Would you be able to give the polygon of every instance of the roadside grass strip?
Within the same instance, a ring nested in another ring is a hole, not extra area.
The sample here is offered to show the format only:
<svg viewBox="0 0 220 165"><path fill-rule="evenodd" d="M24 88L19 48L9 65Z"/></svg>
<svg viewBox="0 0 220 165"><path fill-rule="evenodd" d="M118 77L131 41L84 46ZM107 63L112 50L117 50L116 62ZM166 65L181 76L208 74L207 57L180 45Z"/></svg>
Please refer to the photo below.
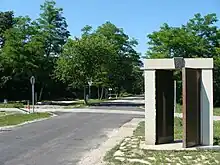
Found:
<svg viewBox="0 0 220 165"><path fill-rule="evenodd" d="M107 165L122 165L120 164L127 165L158 165L177 164L181 165L184 164L188 165L197 164L203 165L210 164L216 165L220 164L220 151L196 150L183 150L179 151L167 150L147 150L140 147L141 142L144 143L144 130L145 124L144 122L140 122L136 130L133 132L133 136L125 138L120 144L116 146L105 154L104 160ZM182 139L182 122L181 118L175 118L175 128L174 126L175 139ZM214 121L214 144L219 146L220 142L220 121Z"/></svg>
<svg viewBox="0 0 220 165"><path fill-rule="evenodd" d="M22 123L35 120L40 119L47 118L51 116L51 114L49 113L35 113L27 114L17 113L15 114L10 114L1 116L1 113L0 116L0 127L9 126L17 125Z"/></svg>

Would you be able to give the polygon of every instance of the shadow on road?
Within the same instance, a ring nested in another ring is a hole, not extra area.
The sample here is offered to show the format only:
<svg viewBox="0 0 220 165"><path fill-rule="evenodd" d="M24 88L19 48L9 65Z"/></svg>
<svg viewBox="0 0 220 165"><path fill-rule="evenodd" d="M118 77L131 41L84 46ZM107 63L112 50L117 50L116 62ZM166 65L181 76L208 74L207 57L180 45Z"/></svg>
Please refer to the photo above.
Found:
<svg viewBox="0 0 220 165"><path fill-rule="evenodd" d="M144 104L142 103L138 103L124 102L105 102L101 103L92 103L89 105L94 106L102 107L103 105L103 107L108 106L108 107L115 106L113 107L117 106L115 107L121 107L119 106L124 107L137 107L144 106Z"/></svg>

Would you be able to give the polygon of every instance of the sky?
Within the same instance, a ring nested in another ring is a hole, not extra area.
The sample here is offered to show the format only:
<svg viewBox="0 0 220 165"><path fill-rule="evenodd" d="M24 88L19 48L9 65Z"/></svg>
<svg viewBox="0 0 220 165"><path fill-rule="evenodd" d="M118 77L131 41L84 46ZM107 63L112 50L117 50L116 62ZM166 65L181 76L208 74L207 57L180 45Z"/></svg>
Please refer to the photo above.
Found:
<svg viewBox="0 0 220 165"><path fill-rule="evenodd" d="M69 26L68 28L72 36L79 36L82 28L86 25L91 25L94 29L107 21L110 21L118 27L123 28L126 34L137 39L139 43L138 47L135 49L143 54L146 52L148 47L147 42L147 35L153 32L158 30L163 23L167 23L171 26L179 26L185 23L197 13L204 15L211 13L216 13L220 20L220 0L56 0L57 4L57 7L62 7L64 10L64 15L66 18ZM27 15L33 19L39 18L40 8L40 4L44 4L44 0L0 0L0 11L4 11L13 10L16 16L25 16ZM220 23L218 22L219 27Z"/></svg>

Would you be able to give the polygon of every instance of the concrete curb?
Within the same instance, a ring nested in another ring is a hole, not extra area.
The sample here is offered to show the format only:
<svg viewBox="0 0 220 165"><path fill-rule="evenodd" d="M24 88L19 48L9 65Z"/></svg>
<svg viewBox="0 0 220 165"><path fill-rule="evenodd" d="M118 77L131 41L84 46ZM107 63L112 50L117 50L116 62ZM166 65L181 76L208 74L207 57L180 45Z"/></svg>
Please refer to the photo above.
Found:
<svg viewBox="0 0 220 165"><path fill-rule="evenodd" d="M118 144L125 138L133 135L133 132L137 127L140 122L145 120L142 118L135 118L128 122L126 123L118 129L116 129L109 134L108 137L109 139L100 145L100 147L91 151L87 153L82 157L81 161L76 164L78 165L104 165L105 163L103 160L104 157L106 153L107 152L113 148Z"/></svg>
<svg viewBox="0 0 220 165"><path fill-rule="evenodd" d="M8 126L0 127L0 133L5 131L9 131L15 128L23 126L29 124L38 122L42 121L47 120L49 119L58 116L55 114L51 113L49 114L53 115L47 118L43 118L30 121L25 122L15 125Z"/></svg>

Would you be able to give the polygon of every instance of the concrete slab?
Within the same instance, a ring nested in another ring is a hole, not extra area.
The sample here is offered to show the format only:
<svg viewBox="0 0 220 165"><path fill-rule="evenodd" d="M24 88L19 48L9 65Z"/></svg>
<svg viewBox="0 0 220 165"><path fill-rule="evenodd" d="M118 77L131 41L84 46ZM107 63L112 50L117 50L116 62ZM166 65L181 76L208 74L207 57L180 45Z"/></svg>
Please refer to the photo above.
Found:
<svg viewBox="0 0 220 165"><path fill-rule="evenodd" d="M196 147L184 148L182 147L183 145L182 141L180 141L172 143L167 144L151 145L147 145L145 141L141 141L140 144L140 149L151 150L172 150L177 151L190 150L188 151L197 150L211 150L220 151L220 146L200 146Z"/></svg>
<svg viewBox="0 0 220 165"><path fill-rule="evenodd" d="M166 144L152 145L148 145L144 142L146 141L141 141L140 144L140 149L151 150L178 150L176 151L181 150L197 150L197 148L192 148L194 147L190 148L184 148L183 147L182 148L183 144L182 142L178 142Z"/></svg>

